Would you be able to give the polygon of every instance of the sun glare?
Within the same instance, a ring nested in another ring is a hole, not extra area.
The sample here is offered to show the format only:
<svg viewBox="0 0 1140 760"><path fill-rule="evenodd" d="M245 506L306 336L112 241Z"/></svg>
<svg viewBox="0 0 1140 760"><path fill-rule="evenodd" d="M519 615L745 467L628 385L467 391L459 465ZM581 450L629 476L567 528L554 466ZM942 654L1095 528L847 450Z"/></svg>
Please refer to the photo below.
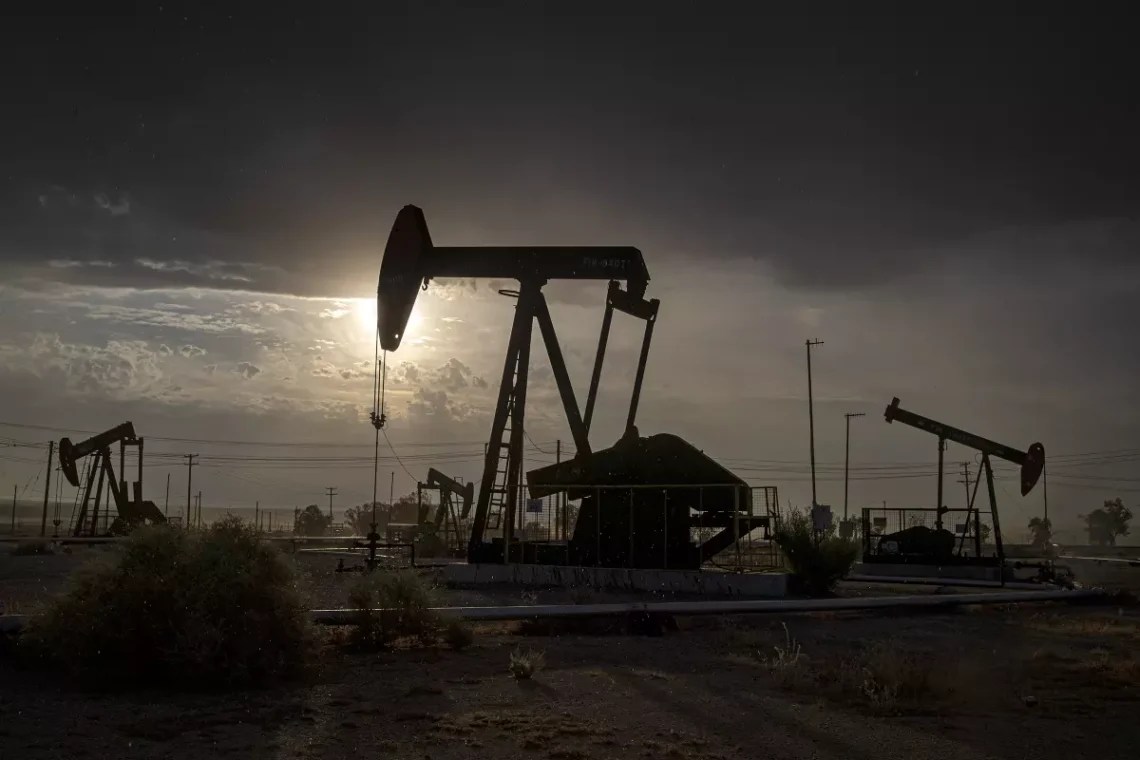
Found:
<svg viewBox="0 0 1140 760"><path fill-rule="evenodd" d="M374 340L377 329L377 305L375 299L355 299L354 311L361 331L369 341ZM419 313L419 305L417 304L409 318L405 332L406 340L418 337L423 320Z"/></svg>

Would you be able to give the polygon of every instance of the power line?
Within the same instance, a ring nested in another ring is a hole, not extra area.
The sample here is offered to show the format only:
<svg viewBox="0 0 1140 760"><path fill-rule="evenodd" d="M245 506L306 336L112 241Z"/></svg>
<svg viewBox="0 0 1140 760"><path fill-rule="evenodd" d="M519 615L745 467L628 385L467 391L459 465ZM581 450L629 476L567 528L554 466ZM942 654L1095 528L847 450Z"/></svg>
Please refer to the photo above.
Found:
<svg viewBox="0 0 1140 760"><path fill-rule="evenodd" d="M341 443L322 441L305 442L301 441L260 441L192 438L169 436L147 435L147 440L209 445L317 448L368 448L372 444L360 443ZM78 433L92 435L103 431L86 430L0 421L0 427L34 430L70 434ZM405 444L405 447L430 448L461 446L481 446L485 441L451 441L447 442L415 443Z"/></svg>
<svg viewBox="0 0 1140 760"><path fill-rule="evenodd" d="M404 471L413 481L418 482L418 478L412 474L396 452L385 430L381 427L381 431L394 457Z"/></svg>

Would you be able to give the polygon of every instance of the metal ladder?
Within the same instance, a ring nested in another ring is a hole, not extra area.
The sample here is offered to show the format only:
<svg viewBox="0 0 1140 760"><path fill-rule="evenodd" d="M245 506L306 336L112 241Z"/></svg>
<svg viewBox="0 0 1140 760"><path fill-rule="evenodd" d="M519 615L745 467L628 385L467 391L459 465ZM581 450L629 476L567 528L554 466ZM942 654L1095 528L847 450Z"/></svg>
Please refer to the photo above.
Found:
<svg viewBox="0 0 1140 760"><path fill-rule="evenodd" d="M510 459L511 422L517 398L515 391L518 375L517 355L511 378L511 386L508 398L504 431L499 444L500 449L495 476L491 491L486 527L490 530L498 530L501 526L510 490L515 484L509 483Z"/></svg>

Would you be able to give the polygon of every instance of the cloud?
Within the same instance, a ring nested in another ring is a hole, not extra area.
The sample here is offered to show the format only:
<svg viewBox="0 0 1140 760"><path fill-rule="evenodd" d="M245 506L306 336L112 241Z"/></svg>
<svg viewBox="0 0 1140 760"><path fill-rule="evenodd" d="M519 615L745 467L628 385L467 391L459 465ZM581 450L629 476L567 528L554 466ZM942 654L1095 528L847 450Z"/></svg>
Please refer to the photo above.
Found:
<svg viewBox="0 0 1140 760"><path fill-rule="evenodd" d="M116 202L112 202L106 193L99 193L94 196L94 203L100 208L108 212L113 216L122 216L130 213L130 202L128 198L122 197Z"/></svg>
<svg viewBox="0 0 1140 760"><path fill-rule="evenodd" d="M24 372L36 377L48 386L78 397L108 396L112 398L153 397L171 386L161 367L162 353L150 349L144 340L110 340L101 345L86 345L63 342L57 334L38 333L32 336L30 343L22 344L11 342L0 344L0 356L4 357L5 370L9 372Z"/></svg>
<svg viewBox="0 0 1140 760"><path fill-rule="evenodd" d="M186 358L192 358L207 353L205 349L192 345L183 345L179 350L180 355Z"/></svg>
<svg viewBox="0 0 1140 760"><path fill-rule="evenodd" d="M433 380L435 384L442 386L446 390L453 393L469 386L468 380L471 376L471 369L458 359L452 358L445 364L435 371Z"/></svg>
<svg viewBox="0 0 1140 760"><path fill-rule="evenodd" d="M235 371L244 378L248 380L261 373L261 369L255 365L249 362L241 362L236 365Z"/></svg>

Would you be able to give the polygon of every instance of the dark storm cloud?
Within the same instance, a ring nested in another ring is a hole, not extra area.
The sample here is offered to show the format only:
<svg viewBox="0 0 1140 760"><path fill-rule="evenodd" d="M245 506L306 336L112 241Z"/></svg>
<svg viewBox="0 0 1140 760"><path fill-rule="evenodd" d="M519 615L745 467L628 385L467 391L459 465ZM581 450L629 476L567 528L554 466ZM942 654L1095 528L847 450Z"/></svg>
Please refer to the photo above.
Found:
<svg viewBox="0 0 1140 760"><path fill-rule="evenodd" d="M90 19L15 19L3 89L19 105L0 127L0 160L6 173L0 216L0 264L10 273L92 284L210 287L314 295L368 295L391 219L402 203L421 204L439 244L622 243L702 258L749 257L765 262L784 283L807 288L859 288L962 257L969 243L1012 229L1027 231L1101 224L1101 244L1029 247L1015 241L984 254L1019 265L1043 259L1117 263L1135 249L1140 122L1120 38L1126 25L1035 10L1031 17L956 4L954 17L859 8L836 13L776 13L743 3L698 15L691 4L560 9L516 2L493 10L411 3L308 17L282 6L271 16L214 18L170 7L98 24Z"/></svg>

